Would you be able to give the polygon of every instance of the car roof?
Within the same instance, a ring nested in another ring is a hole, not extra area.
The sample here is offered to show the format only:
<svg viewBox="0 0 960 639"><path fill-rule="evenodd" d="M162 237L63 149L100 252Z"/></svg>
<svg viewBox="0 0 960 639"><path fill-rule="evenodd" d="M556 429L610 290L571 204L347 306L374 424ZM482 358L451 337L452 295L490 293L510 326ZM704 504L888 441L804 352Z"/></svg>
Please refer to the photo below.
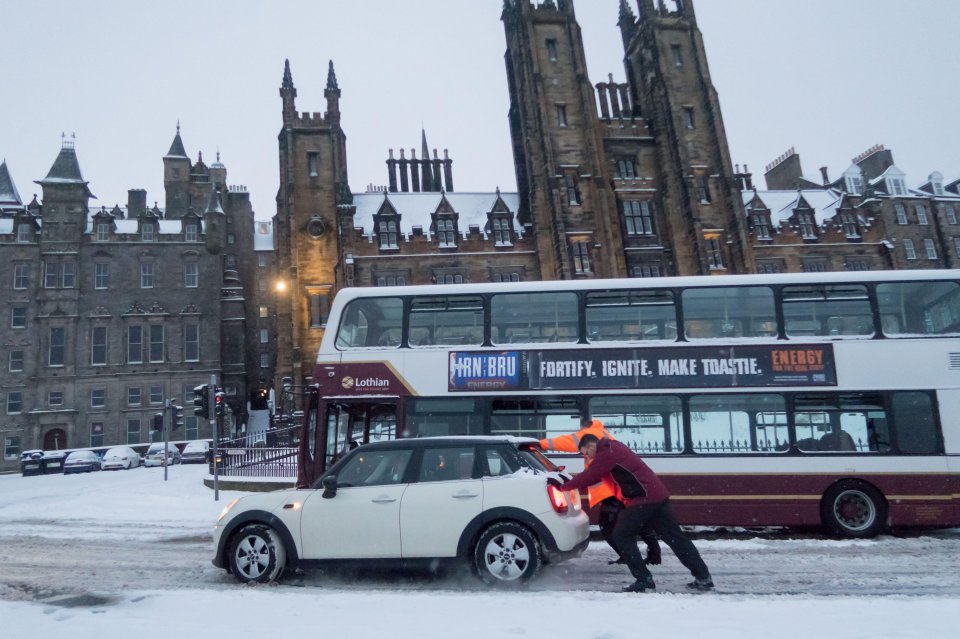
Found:
<svg viewBox="0 0 960 639"><path fill-rule="evenodd" d="M440 436L436 437L408 438L370 442L362 447L367 450L376 449L407 448L420 448L441 446L445 447L464 446L470 446L480 444L509 444L516 447L522 444L535 444L539 441L533 438L510 436Z"/></svg>

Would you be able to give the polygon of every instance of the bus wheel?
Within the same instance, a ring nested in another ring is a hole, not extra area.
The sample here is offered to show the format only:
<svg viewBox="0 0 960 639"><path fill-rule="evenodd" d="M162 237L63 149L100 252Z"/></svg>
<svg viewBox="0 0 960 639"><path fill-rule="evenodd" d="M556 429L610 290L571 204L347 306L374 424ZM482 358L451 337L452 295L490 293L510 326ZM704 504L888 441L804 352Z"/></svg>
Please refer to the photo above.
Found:
<svg viewBox="0 0 960 639"><path fill-rule="evenodd" d="M279 579L285 567L286 561L285 547L278 534L268 526L260 524L252 524L244 527L234 536L230 544L228 558L230 571L240 582L247 583L251 582L264 583Z"/></svg>
<svg viewBox="0 0 960 639"><path fill-rule="evenodd" d="M856 480L843 480L832 486L824 495L821 505L821 519L828 532L836 536L847 538L866 538L876 536L885 528L887 517L887 504L882 494L874 487L864 482Z"/></svg>
<svg viewBox="0 0 960 639"><path fill-rule="evenodd" d="M515 587L532 579L539 569L542 562L540 544L533 534L525 527L515 522L500 522L487 527L480 536L474 550L474 562L477 573L484 582L495 587Z"/></svg>

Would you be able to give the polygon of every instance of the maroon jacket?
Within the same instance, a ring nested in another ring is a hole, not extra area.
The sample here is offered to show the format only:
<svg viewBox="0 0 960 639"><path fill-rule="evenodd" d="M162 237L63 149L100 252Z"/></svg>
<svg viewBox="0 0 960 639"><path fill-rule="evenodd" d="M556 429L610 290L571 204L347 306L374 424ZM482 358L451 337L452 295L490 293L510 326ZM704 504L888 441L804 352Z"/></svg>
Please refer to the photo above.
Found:
<svg viewBox="0 0 960 639"><path fill-rule="evenodd" d="M625 503L629 506L663 502L669 498L669 492L666 487L653 471L644 463L642 459L621 442L608 439L600 439L597 444L597 452L593 461L583 471L561 486L562 491L586 488L600 481L605 476L609 476L619 485Z"/></svg>

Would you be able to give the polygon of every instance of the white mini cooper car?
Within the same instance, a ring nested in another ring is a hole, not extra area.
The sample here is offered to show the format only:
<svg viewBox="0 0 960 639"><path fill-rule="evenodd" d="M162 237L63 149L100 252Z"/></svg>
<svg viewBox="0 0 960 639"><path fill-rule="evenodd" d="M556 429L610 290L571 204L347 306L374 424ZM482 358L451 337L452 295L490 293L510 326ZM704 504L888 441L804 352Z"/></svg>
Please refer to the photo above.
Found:
<svg viewBox="0 0 960 639"><path fill-rule="evenodd" d="M543 564L579 555L589 543L589 522L577 492L561 492L558 487L562 479L556 467L542 455L535 440L506 437L438 437L369 443L353 450L308 489L293 489L246 496L233 501L223 510L215 528L213 565L229 570L240 582L265 582L278 579L288 565L337 562L468 560L482 580L493 586L519 585L533 578Z"/></svg>

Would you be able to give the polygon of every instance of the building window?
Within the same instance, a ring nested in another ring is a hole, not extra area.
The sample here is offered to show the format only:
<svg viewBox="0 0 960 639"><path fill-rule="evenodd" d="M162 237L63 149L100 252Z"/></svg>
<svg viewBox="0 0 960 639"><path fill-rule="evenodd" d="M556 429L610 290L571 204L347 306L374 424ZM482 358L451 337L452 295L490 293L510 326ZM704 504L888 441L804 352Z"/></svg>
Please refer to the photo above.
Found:
<svg viewBox="0 0 960 639"><path fill-rule="evenodd" d="M954 225L958 224L956 212L954 207L950 205L944 205L944 213L947 220L948 224Z"/></svg>
<svg viewBox="0 0 960 639"><path fill-rule="evenodd" d="M572 174L567 173L564 177L564 183L566 194L566 198L569 205L580 205L580 197L576 177Z"/></svg>
<svg viewBox="0 0 960 639"><path fill-rule="evenodd" d="M845 179L847 193L854 195L860 195L863 191L863 181L861 177L857 176L850 176Z"/></svg>
<svg viewBox="0 0 960 639"><path fill-rule="evenodd" d="M184 361L199 361L200 357L199 351L200 345L199 325L191 323L184 325Z"/></svg>
<svg viewBox="0 0 960 639"><path fill-rule="evenodd" d="M149 403L152 405L158 405L163 403L164 399L164 394L162 386L150 386L149 391Z"/></svg>
<svg viewBox="0 0 960 639"><path fill-rule="evenodd" d="M259 332L259 340L261 344L265 344L269 343L269 330L261 328Z"/></svg>
<svg viewBox="0 0 960 639"><path fill-rule="evenodd" d="M268 266L267 255L263 253L260 253L257 255L258 267L262 268Z"/></svg>
<svg viewBox="0 0 960 639"><path fill-rule="evenodd" d="M142 326L129 326L128 331L127 358L127 363L136 364L142 363L143 343L143 330Z"/></svg>
<svg viewBox="0 0 960 639"><path fill-rule="evenodd" d="M631 269L631 277L638 278L644 278L661 277L661 268L659 264L640 264L638 265L634 265Z"/></svg>
<svg viewBox="0 0 960 639"><path fill-rule="evenodd" d="M142 262L140 265L140 287L145 289L154 287L154 264L151 262Z"/></svg>
<svg viewBox="0 0 960 639"><path fill-rule="evenodd" d="M50 338L48 354L48 364L52 367L64 366L65 354L66 329L62 327L52 327L50 330Z"/></svg>
<svg viewBox="0 0 960 639"><path fill-rule="evenodd" d="M404 275L381 275L376 278L376 286L380 287L387 286L405 286L406 284Z"/></svg>
<svg viewBox="0 0 960 639"><path fill-rule="evenodd" d="M564 128L568 126L566 106L564 105L556 105L556 111L558 126Z"/></svg>
<svg viewBox="0 0 960 639"><path fill-rule="evenodd" d="M30 224L22 223L17 225L17 243L29 243L32 241L34 233Z"/></svg>
<svg viewBox="0 0 960 639"><path fill-rule="evenodd" d="M107 327L103 326L96 326L92 328L91 341L91 365L96 366L107 365Z"/></svg>
<svg viewBox="0 0 960 639"><path fill-rule="evenodd" d="M695 129L695 116L693 107L683 107L683 112L685 127L688 129Z"/></svg>
<svg viewBox="0 0 960 639"><path fill-rule="evenodd" d="M48 259L44 261L44 288L52 289L57 288L59 281L59 261L52 259Z"/></svg>
<svg viewBox="0 0 960 639"><path fill-rule="evenodd" d="M47 403L48 407L59 407L63 405L63 400L64 398L62 390L52 390L48 392L48 396Z"/></svg>
<svg viewBox="0 0 960 639"><path fill-rule="evenodd" d="M827 272L828 269L825 261L819 259L815 260L803 260L802 267L803 272L810 273Z"/></svg>
<svg viewBox="0 0 960 639"><path fill-rule="evenodd" d="M308 174L310 177L314 177L318 176L319 154L318 152L307 152L307 162Z"/></svg>
<svg viewBox="0 0 960 639"><path fill-rule="evenodd" d="M938 259L938 256L935 244L933 239L924 239L923 241L927 259L934 260Z"/></svg>
<svg viewBox="0 0 960 639"><path fill-rule="evenodd" d="M76 263L71 260L62 262L61 267L61 287L65 289L75 288L76 282Z"/></svg>
<svg viewBox="0 0 960 639"><path fill-rule="evenodd" d="M718 235L705 236L705 241L709 268L712 270L720 270L725 268L723 258L723 253L720 238Z"/></svg>
<svg viewBox="0 0 960 639"><path fill-rule="evenodd" d="M260 368L270 368L270 358L269 354L260 354Z"/></svg>
<svg viewBox="0 0 960 639"><path fill-rule="evenodd" d="M440 247L456 247L456 238L455 225L453 220L448 218L441 218L436 220L436 231Z"/></svg>
<svg viewBox="0 0 960 639"><path fill-rule="evenodd" d="M20 438L16 436L4 436L4 460L9 461L15 461L19 459L20 453Z"/></svg>
<svg viewBox="0 0 960 639"><path fill-rule="evenodd" d="M127 406L140 406L142 400L140 387L127 387Z"/></svg>
<svg viewBox="0 0 960 639"><path fill-rule="evenodd" d="M90 430L90 447L96 447L103 446L103 434L104 426L102 422L92 422Z"/></svg>
<svg viewBox="0 0 960 639"><path fill-rule="evenodd" d="M198 287L199 275L199 265L195 262L188 262L184 264L184 286L187 288L194 288Z"/></svg>
<svg viewBox="0 0 960 639"><path fill-rule="evenodd" d="M915 249L914 244L912 239L904 239L903 242L905 252L907 260L913 260L917 259L917 255Z"/></svg>
<svg viewBox="0 0 960 639"><path fill-rule="evenodd" d="M96 235L95 240L99 242L104 242L109 240L110 236L111 225L109 223L101 222L96 224Z"/></svg>
<svg viewBox="0 0 960 639"><path fill-rule="evenodd" d="M21 413L22 409L22 393L19 391L11 391L7 393L6 412L8 415Z"/></svg>
<svg viewBox="0 0 960 639"><path fill-rule="evenodd" d="M227 242L228 245L232 245L236 243L236 237L234 233L228 233L226 238Z"/></svg>
<svg viewBox="0 0 960 639"><path fill-rule="evenodd" d="M757 272L763 274L783 273L783 264L779 261L757 261Z"/></svg>
<svg viewBox="0 0 960 639"><path fill-rule="evenodd" d="M164 326L160 324L151 324L149 327L150 342L149 349L149 361L152 363L164 362Z"/></svg>
<svg viewBox="0 0 960 639"><path fill-rule="evenodd" d="M105 262L100 262L95 264L95 269L94 288L100 290L104 290L109 288L110 264Z"/></svg>
<svg viewBox="0 0 960 639"><path fill-rule="evenodd" d="M492 218L492 228L496 247L497 246L508 246L512 244L512 238L509 218L500 216Z"/></svg>
<svg viewBox="0 0 960 639"><path fill-rule="evenodd" d="M435 283L439 285L454 284L461 284L465 282L463 275L458 273L457 274L447 273L445 274L438 274L434 276Z"/></svg>
<svg viewBox="0 0 960 639"><path fill-rule="evenodd" d="M11 372L22 372L24 369L24 359L25 355L23 350L12 350L9 354L9 359L8 370Z"/></svg>
<svg viewBox="0 0 960 639"><path fill-rule="evenodd" d="M11 310L11 328L26 328L26 314L27 310L26 307L13 307Z"/></svg>
<svg viewBox="0 0 960 639"><path fill-rule="evenodd" d="M907 216L905 207L900 203L895 203L894 206L896 221L897 224L904 225L908 224Z"/></svg>
<svg viewBox="0 0 960 639"><path fill-rule="evenodd" d="M398 239L397 222L393 219L388 219L379 221L379 240L381 249L394 249L398 248Z"/></svg>
<svg viewBox="0 0 960 639"><path fill-rule="evenodd" d="M860 236L855 217L852 213L846 212L840 213L840 220L844 233L847 238L859 238Z"/></svg>
<svg viewBox="0 0 960 639"><path fill-rule="evenodd" d="M24 290L28 288L29 282L28 274L29 272L29 265L25 263L18 263L14 265L13 282L13 288L16 290Z"/></svg>
<svg viewBox="0 0 960 639"><path fill-rule="evenodd" d="M491 281L496 283L509 282L518 282L522 281L520 272L496 272L491 275Z"/></svg>
<svg viewBox="0 0 960 639"><path fill-rule="evenodd" d="M236 267L236 256L232 254L225 255L225 266L232 269Z"/></svg>
<svg viewBox="0 0 960 639"><path fill-rule="evenodd" d="M870 270L868 261L866 259L848 258L845 263L845 270L850 271L866 271Z"/></svg>
<svg viewBox="0 0 960 639"><path fill-rule="evenodd" d="M309 295L310 321L311 328L323 328L326 324L329 312L329 292L311 292Z"/></svg>
<svg viewBox="0 0 960 639"><path fill-rule="evenodd" d="M765 214L756 214L752 216L753 226L753 230L757 239L763 240L767 240L771 239L770 228Z"/></svg>
<svg viewBox="0 0 960 639"><path fill-rule="evenodd" d="M900 178L887 178L888 192L893 195L902 196L906 194L906 192L903 180Z"/></svg>
<svg viewBox="0 0 960 639"><path fill-rule="evenodd" d="M802 238L806 240L817 239L815 220L813 214L809 212L803 212L797 214L799 224Z"/></svg>
<svg viewBox="0 0 960 639"><path fill-rule="evenodd" d="M587 242L582 241L578 241L572 243L572 253L575 273L583 275L591 273L591 266L589 246Z"/></svg>
<svg viewBox="0 0 960 639"><path fill-rule="evenodd" d="M190 242L196 242L198 239L198 225L192 222L186 224L184 228L185 241Z"/></svg>
<svg viewBox="0 0 960 639"><path fill-rule="evenodd" d="M267 306L260 306L259 309L259 317L262 318L267 318L269 315L269 310Z"/></svg>
<svg viewBox="0 0 960 639"><path fill-rule="evenodd" d="M548 56L549 61L556 62L558 59L557 41L554 39L546 39L546 45Z"/></svg>
<svg viewBox="0 0 960 639"><path fill-rule="evenodd" d="M706 176L698 176L695 180L695 185L700 203L707 204L712 202L708 182Z"/></svg>
<svg viewBox="0 0 960 639"><path fill-rule="evenodd" d="M928 225L928 220L925 206L921 204L917 204L915 208L917 219L919 225Z"/></svg>
<svg viewBox="0 0 960 639"><path fill-rule="evenodd" d="M629 236L650 236L654 234L650 202L648 201L623 201L623 211L626 233Z"/></svg>
<svg viewBox="0 0 960 639"><path fill-rule="evenodd" d="M141 240L145 242L151 242L155 241L156 237L155 230L155 226L151 223L144 223L141 228Z"/></svg>
<svg viewBox="0 0 960 639"><path fill-rule="evenodd" d="M91 408L104 408L106 400L106 389L92 389L90 395L90 404Z"/></svg>
<svg viewBox="0 0 960 639"><path fill-rule="evenodd" d="M682 49L679 44L671 44L670 47L671 54L674 65L678 67L683 67L683 60Z"/></svg>
<svg viewBox="0 0 960 639"><path fill-rule="evenodd" d="M632 179L636 177L636 172L634 160L630 158L624 158L617 160L617 174L619 178L626 179Z"/></svg>
<svg viewBox="0 0 960 639"><path fill-rule="evenodd" d="M126 426L127 444L139 444L141 439L140 424L139 419L134 418L126 419Z"/></svg>

